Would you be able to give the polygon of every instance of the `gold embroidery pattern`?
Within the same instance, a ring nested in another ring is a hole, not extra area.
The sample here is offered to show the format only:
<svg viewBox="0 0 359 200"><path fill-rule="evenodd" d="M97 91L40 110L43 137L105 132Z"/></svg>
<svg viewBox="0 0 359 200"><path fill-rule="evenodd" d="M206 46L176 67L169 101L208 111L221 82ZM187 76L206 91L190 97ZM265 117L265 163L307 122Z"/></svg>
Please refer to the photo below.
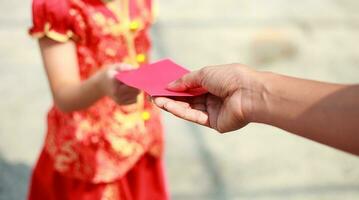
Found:
<svg viewBox="0 0 359 200"><path fill-rule="evenodd" d="M74 150L72 148L72 141L67 141L69 142L64 143L58 154L55 158L55 164L54 164L56 169L63 172L63 171L67 171L70 164L75 161L77 160L78 156Z"/></svg>
<svg viewBox="0 0 359 200"><path fill-rule="evenodd" d="M104 192L102 194L101 200L120 200L120 193L118 185L117 185L114 183L110 184L107 184L104 189Z"/></svg>
<svg viewBox="0 0 359 200"><path fill-rule="evenodd" d="M115 151L121 154L122 156L127 157L134 154L136 152L138 152L142 150L143 149L141 145L140 146L137 142L133 142L121 137L118 137L112 134L108 136L112 147Z"/></svg>

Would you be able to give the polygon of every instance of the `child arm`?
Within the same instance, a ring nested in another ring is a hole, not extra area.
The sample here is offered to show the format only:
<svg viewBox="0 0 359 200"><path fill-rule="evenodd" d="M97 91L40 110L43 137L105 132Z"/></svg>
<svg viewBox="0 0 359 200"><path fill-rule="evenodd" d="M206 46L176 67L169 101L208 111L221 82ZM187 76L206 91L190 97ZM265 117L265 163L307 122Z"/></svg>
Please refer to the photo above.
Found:
<svg viewBox="0 0 359 200"><path fill-rule="evenodd" d="M109 96L119 104L131 104L136 102L136 98L139 92L138 90L124 85L116 81L114 77L118 70L127 70L130 66L122 65L117 65L105 67L93 75L85 81L81 81L78 69L78 65L75 45L72 40L62 43L57 42L46 37L42 37L39 42L43 61L55 104L62 112L70 112L87 108L104 96Z"/></svg>

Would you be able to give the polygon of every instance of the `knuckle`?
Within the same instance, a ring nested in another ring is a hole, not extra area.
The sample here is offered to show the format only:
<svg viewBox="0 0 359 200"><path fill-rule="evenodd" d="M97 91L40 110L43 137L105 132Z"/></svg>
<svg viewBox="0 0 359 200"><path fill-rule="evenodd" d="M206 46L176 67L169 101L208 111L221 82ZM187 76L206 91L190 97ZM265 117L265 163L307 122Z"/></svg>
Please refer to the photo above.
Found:
<svg viewBox="0 0 359 200"><path fill-rule="evenodd" d="M205 75L211 72L215 66L206 66L204 67L200 70L203 76L204 75Z"/></svg>
<svg viewBox="0 0 359 200"><path fill-rule="evenodd" d="M221 134L223 134L227 132L225 130L221 128L217 128L217 131Z"/></svg>
<svg viewBox="0 0 359 200"><path fill-rule="evenodd" d="M184 117L187 119L190 119L195 120L193 119L192 119L191 114L191 110L187 108L188 109L185 109Z"/></svg>
<svg viewBox="0 0 359 200"><path fill-rule="evenodd" d="M221 134L225 134L224 133L228 132L228 128L227 130L226 127L222 125L218 125L214 128Z"/></svg>
<svg viewBox="0 0 359 200"><path fill-rule="evenodd" d="M163 109L164 108L167 110L169 110L169 102L165 102L163 105Z"/></svg>
<svg viewBox="0 0 359 200"><path fill-rule="evenodd" d="M201 77L205 76L208 72L209 68L208 70L209 67L205 67L201 69L200 69L198 73L200 77Z"/></svg>
<svg viewBox="0 0 359 200"><path fill-rule="evenodd" d="M206 67L202 68L199 72L199 81L200 85L204 86L209 75L210 75L212 67Z"/></svg>

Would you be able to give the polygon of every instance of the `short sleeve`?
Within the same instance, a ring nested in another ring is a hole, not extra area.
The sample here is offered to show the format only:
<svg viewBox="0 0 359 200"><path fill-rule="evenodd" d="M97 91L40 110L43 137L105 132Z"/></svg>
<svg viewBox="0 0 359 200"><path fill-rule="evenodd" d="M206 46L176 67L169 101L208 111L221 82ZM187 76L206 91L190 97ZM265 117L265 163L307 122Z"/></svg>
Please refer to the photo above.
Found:
<svg viewBox="0 0 359 200"><path fill-rule="evenodd" d="M67 0L33 0L32 7L32 13L33 25L29 30L29 34L34 37L37 38L47 37L56 41L61 42L65 42L69 40L73 35L71 18L69 12L70 8L69 4Z"/></svg>

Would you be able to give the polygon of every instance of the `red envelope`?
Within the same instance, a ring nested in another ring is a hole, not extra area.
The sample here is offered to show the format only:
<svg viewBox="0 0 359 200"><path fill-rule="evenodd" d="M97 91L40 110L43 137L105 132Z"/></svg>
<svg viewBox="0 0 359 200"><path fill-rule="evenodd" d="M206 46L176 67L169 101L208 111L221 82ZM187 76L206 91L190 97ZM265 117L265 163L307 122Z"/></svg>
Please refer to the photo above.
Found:
<svg viewBox="0 0 359 200"><path fill-rule="evenodd" d="M184 75L190 71L180 66L169 59L165 59L154 63L142 66L138 69L124 72L121 72L116 75L116 79L130 86L144 91L152 96L195 96L207 93L202 90L197 90L182 92L175 92L167 90L166 88L169 83L180 78Z"/></svg>

